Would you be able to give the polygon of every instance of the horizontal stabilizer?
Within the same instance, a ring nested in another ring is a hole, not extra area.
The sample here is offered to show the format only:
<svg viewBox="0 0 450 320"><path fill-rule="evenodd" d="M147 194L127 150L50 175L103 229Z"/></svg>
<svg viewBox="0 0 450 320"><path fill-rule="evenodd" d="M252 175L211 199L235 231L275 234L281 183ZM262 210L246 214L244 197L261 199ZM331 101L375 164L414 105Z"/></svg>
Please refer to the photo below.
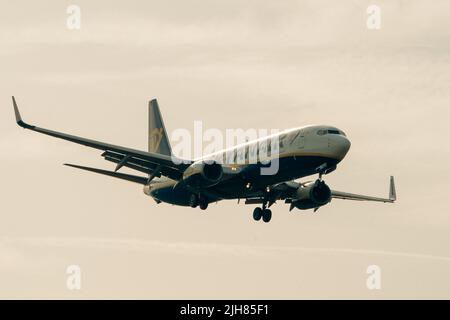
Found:
<svg viewBox="0 0 450 320"><path fill-rule="evenodd" d="M80 169L109 176L141 184L146 185L147 183L147 178L133 175L129 174L120 173L96 168L82 166L78 165L70 164L64 164L64 165Z"/></svg>

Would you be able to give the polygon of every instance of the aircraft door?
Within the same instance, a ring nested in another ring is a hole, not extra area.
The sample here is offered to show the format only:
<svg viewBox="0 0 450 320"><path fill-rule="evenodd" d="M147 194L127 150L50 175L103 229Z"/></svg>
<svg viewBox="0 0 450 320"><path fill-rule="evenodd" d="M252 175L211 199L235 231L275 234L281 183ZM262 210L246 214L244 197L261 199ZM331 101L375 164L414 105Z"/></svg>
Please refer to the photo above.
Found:
<svg viewBox="0 0 450 320"><path fill-rule="evenodd" d="M304 130L302 130L299 135L296 142L297 146L299 149L303 149L305 146L305 144L306 134Z"/></svg>

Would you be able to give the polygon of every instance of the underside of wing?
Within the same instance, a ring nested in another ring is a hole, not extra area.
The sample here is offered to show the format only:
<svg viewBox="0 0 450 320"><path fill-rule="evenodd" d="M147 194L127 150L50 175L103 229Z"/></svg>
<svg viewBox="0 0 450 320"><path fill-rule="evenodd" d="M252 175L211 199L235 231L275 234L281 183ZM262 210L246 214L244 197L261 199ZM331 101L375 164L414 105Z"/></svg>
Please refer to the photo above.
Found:
<svg viewBox="0 0 450 320"><path fill-rule="evenodd" d="M388 203L392 203L396 201L396 192L395 187L394 178L392 175L390 178L389 194L388 198L375 197L350 193L332 190L331 192L332 196L332 198L348 200L365 201L372 201Z"/></svg>
<svg viewBox="0 0 450 320"><path fill-rule="evenodd" d="M333 190L332 193L332 198L339 199L348 200L363 201L367 201L388 202L394 202L394 200L393 199L381 198L363 195L354 194L350 193L342 192Z"/></svg>

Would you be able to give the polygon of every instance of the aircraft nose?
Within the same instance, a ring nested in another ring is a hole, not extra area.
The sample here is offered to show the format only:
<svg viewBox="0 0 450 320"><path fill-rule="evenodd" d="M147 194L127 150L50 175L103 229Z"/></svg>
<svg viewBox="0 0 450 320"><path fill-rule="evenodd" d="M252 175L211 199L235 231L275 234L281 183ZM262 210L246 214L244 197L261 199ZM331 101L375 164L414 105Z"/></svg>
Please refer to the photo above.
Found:
<svg viewBox="0 0 450 320"><path fill-rule="evenodd" d="M341 153L345 156L349 150L351 145L351 143L349 139L345 137L341 137L344 139L342 139L340 149L341 147Z"/></svg>
<svg viewBox="0 0 450 320"><path fill-rule="evenodd" d="M334 156L340 160L342 160L345 156L349 150L351 145L350 141L347 137L340 135L335 135L330 142L331 151L334 155Z"/></svg>

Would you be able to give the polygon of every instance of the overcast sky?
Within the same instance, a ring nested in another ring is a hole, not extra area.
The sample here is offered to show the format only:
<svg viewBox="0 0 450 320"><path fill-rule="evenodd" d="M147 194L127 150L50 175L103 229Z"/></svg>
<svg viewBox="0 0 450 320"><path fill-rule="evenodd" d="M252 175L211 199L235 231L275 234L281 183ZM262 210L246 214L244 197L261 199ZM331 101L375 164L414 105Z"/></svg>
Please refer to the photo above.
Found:
<svg viewBox="0 0 450 320"><path fill-rule="evenodd" d="M415 298L450 298L450 230L448 121L450 102L450 1L425 1L222 1L13 1L0 0L0 129L2 196L0 211L0 297L51 298ZM284 129L310 124L331 124L345 131L353 144L345 160L325 180L334 189L386 197L389 175L396 175L398 202L393 205L335 200L315 214L297 210L290 213L284 203L274 205L271 223L253 222L252 207L230 201L210 205L208 212L159 204L143 194L141 186L61 166L67 162L110 169L114 167L100 158L101 152L20 129L14 121L10 95L15 95L25 120L33 124L107 142L146 150L147 141L147 102L157 97L169 132L182 127L192 131L194 120L202 120L205 128L273 128ZM66 287L66 266L76 264L82 268L82 290L70 292ZM371 291L366 288L366 267L377 264L382 269L382 289ZM381 30L368 30L366 8L374 2L381 8ZM66 26L68 4L77 4L81 9L81 30L69 30Z"/></svg>

